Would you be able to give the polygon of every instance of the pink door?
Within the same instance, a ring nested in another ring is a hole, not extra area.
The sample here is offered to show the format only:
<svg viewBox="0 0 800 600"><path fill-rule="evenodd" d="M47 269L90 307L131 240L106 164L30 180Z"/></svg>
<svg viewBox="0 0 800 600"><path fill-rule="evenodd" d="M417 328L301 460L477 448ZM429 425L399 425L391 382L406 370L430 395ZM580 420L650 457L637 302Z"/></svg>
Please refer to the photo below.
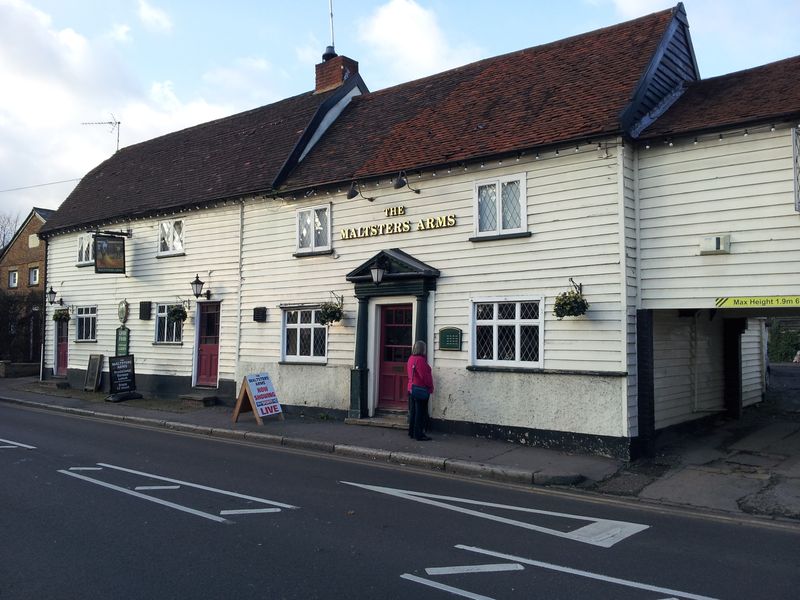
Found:
<svg viewBox="0 0 800 600"><path fill-rule="evenodd" d="M411 353L412 347L412 304L384 306L381 309L381 338L380 345L379 378L378 408L392 410L408 410L408 401L406 364Z"/></svg>
<svg viewBox="0 0 800 600"><path fill-rule="evenodd" d="M66 376L68 363L68 321L56 321L56 370L55 374L58 376Z"/></svg>
<svg viewBox="0 0 800 600"><path fill-rule="evenodd" d="M199 330L198 365L196 385L202 386L217 387L219 350L220 303L205 302L199 304Z"/></svg>

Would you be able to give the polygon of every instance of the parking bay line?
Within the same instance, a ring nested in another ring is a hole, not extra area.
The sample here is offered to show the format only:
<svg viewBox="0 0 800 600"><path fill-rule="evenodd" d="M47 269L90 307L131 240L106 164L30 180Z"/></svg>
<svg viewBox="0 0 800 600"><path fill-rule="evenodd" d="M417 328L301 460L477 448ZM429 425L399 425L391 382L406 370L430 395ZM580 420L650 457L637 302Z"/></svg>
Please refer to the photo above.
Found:
<svg viewBox="0 0 800 600"><path fill-rule="evenodd" d="M1 442L5 444L13 445L13 447L17 447L27 449L36 449L36 447L34 446L24 444L10 440L0 438L0 442ZM4 448L8 446L3 446Z"/></svg>
<svg viewBox="0 0 800 600"><path fill-rule="evenodd" d="M149 501L171 508L220 523L231 523L227 519L174 503L150 496L119 486L98 480L67 470L58 470L59 473L74 477L116 491Z"/></svg>
<svg viewBox="0 0 800 600"><path fill-rule="evenodd" d="M136 486L133 490L140 491L163 490L176 490L181 488L177 485L155 485L153 486Z"/></svg>
<svg viewBox="0 0 800 600"><path fill-rule="evenodd" d="M477 594L458 588L446 585L441 583L405 573L400 576L401 578L425 585L431 587L473 600L495 600L489 597Z"/></svg>
<svg viewBox="0 0 800 600"><path fill-rule="evenodd" d="M525 569L520 563L504 563L500 564L468 565L459 566L426 568L427 575L440 575L461 574L474 573L497 572L520 570Z"/></svg>
<svg viewBox="0 0 800 600"><path fill-rule="evenodd" d="M249 500L282 508L293 509L298 509L299 507L287 504L260 498L202 485L143 472L104 463L97 463L99 466L159 480L221 494L246 500Z"/></svg>
<svg viewBox="0 0 800 600"><path fill-rule="evenodd" d="M711 597L698 595L629 580L607 576L601 574L529 559L507 554L459 544L454 547L477 553L546 569L588 578L615 584L664 594L688 600L717 600Z"/></svg>
<svg viewBox="0 0 800 600"><path fill-rule="evenodd" d="M243 509L221 510L219 515L242 515L247 514L270 513L279 512L282 510L279 508L262 508L258 509Z"/></svg>

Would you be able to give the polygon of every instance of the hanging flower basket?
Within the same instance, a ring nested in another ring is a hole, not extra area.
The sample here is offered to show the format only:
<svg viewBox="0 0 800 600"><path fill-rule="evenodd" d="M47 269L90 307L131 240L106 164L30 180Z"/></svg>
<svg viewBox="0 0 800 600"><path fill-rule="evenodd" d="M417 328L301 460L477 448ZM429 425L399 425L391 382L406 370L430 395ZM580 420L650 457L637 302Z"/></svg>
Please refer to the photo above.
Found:
<svg viewBox="0 0 800 600"><path fill-rule="evenodd" d="M340 321L343 316L343 307L342 303L336 302L326 302L321 304L319 309L320 319L320 324L325 325Z"/></svg>
<svg viewBox="0 0 800 600"><path fill-rule="evenodd" d="M187 312L183 305L174 305L169 308L167 313L170 321L177 322L177 321L184 322L187 318Z"/></svg>
<svg viewBox="0 0 800 600"><path fill-rule="evenodd" d="M70 318L69 310L64 308L65 309L56 309L53 314L52 319L57 322L66 322L70 321L71 317Z"/></svg>
<svg viewBox="0 0 800 600"><path fill-rule="evenodd" d="M561 319L566 316L570 316L575 317L580 316L586 313L589 307L588 301L583 297L580 289L576 285L576 289L570 290L563 292L556 297L554 305L554 313L557 318Z"/></svg>

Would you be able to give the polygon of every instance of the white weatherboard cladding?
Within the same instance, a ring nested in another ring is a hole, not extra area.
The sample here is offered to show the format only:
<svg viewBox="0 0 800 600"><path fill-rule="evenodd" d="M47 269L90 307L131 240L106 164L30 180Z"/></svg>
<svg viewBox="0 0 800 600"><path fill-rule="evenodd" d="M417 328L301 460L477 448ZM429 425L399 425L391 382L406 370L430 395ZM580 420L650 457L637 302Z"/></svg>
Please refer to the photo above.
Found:
<svg viewBox="0 0 800 600"><path fill-rule="evenodd" d="M608 159L599 157L595 148L532 160L489 162L482 168L439 170L435 178L428 172L420 179L410 172L410 184L423 190L419 196L406 189L394 190L389 180L366 183L363 194L376 197L373 203L358 197L347 201L343 192L306 198L256 201L245 204L242 283L241 365L270 365L285 387L282 396L291 404L349 406L349 372L354 360L357 302L345 275L383 249L398 248L439 270L434 308L429 317L434 334L433 364L444 379L436 391L446 397L459 381L504 382L493 390L493 401L501 412L510 398L522 404L509 408L504 423L513 418L515 426L584 431L602 429L605 435L625 435L625 392L621 383L605 384L602 398L616 397L614 402L591 403L592 376L467 372L469 362L471 298L487 297L544 297L543 369L612 372L618 374L627 370L620 262L620 196L618 159L612 142ZM331 300L330 291L344 296L344 321L329 328L327 365L313 367L281 364L281 304L316 303ZM526 176L528 238L470 242L474 234L473 181L515 174ZM331 201L333 254L295 258L295 210L316 205ZM459 419L492 423L501 419L482 410L488 388L461 385L446 419L457 412ZM505 381L536 382L570 379L570 391L584 390L578 395L586 404L579 416L570 414L562 386L546 384L554 393L535 396L541 412L524 408L531 395L525 386L506 387ZM570 287L569 277L582 284L591 308L584 317L558 320L552 315L554 296ZM411 232L342 240L341 230L410 220ZM460 327L464 334L462 351L438 351L438 331L445 327ZM418 219L455 214L457 226L417 232ZM267 323L252 322L252 309L263 305L269 309ZM306 383L314 377L337 386L320 391ZM405 215L387 218L384 209L404 205ZM603 425L576 425L576 420L590 422L593 418Z"/></svg>
<svg viewBox="0 0 800 600"><path fill-rule="evenodd" d="M760 402L762 398L762 394L765 390L765 365L766 319L760 318L748 318L747 323L747 329L743 332L741 340L742 364L742 406L748 406Z"/></svg>
<svg viewBox="0 0 800 600"><path fill-rule="evenodd" d="M624 146L621 185L622 211L624 238L624 251L622 259L624 267L624 282L626 295L624 340L625 344L627 379L627 401L626 422L628 435L632 437L638 435L638 380L637 329L636 312L639 305L637 213L636 199L637 191L637 156L630 146Z"/></svg>
<svg viewBox="0 0 800 600"><path fill-rule="evenodd" d="M775 132L751 132L746 138L740 132L723 135L722 141L705 139L694 146L691 140L677 140L673 148L657 145L638 151L641 243L640 257L642 308L714 307L715 297L785 295L800 295L800 240L798 215L795 211L791 130L779 127ZM731 234L731 254L699 255L700 238L717 234Z"/></svg>
<svg viewBox="0 0 800 600"><path fill-rule="evenodd" d="M108 225L104 230L121 231L131 227L134 236L126 241L126 275L95 274L93 266L75 267L78 233L58 235L48 241L48 281L69 306L97 305L97 343L75 343L75 314L70 322L69 369L87 369L89 354L104 354L105 371L108 367L107 357L114 355L116 330L120 325L117 310L119 301L126 299L130 305L130 314L126 325L130 330L130 352L135 355L136 374L192 376L195 344L196 303L189 284L197 273L212 293L212 301L221 301L219 379L232 379L235 373L238 288L239 206L235 204L189 212L164 218L184 220L185 255L157 258L159 218ZM184 324L183 343L179 345L155 344L156 303L177 303L191 298L189 317ZM45 367L52 368L54 360L54 324L51 318L54 307L47 305ZM153 301L152 320L139 320L139 301Z"/></svg>
<svg viewBox="0 0 800 600"><path fill-rule="evenodd" d="M718 312L712 320L709 311L699 311L695 316L678 316L678 311L656 311L653 328L655 415L655 428L660 429L683 422L700 418L724 409L723 334L723 320Z"/></svg>

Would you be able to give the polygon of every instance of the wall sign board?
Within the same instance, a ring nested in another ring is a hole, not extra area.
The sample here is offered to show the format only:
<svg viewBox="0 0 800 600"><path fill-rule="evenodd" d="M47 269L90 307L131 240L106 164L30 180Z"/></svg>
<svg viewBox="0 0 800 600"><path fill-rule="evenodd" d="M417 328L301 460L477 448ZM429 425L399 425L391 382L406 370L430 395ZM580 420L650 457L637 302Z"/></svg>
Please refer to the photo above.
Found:
<svg viewBox="0 0 800 600"><path fill-rule="evenodd" d="M239 395L234 409L233 422L237 422L246 397L259 425L263 424L261 417L274 416L280 420L284 418L272 381L267 373L248 374L243 378Z"/></svg>
<svg viewBox="0 0 800 600"><path fill-rule="evenodd" d="M793 308L800 307L800 296L767 296L765 297L718 297L715 301L715 308L772 308L789 307Z"/></svg>
<svg viewBox="0 0 800 600"><path fill-rule="evenodd" d="M130 329L124 326L122 326L116 329L116 333L115 356L124 356L129 354Z"/></svg>

